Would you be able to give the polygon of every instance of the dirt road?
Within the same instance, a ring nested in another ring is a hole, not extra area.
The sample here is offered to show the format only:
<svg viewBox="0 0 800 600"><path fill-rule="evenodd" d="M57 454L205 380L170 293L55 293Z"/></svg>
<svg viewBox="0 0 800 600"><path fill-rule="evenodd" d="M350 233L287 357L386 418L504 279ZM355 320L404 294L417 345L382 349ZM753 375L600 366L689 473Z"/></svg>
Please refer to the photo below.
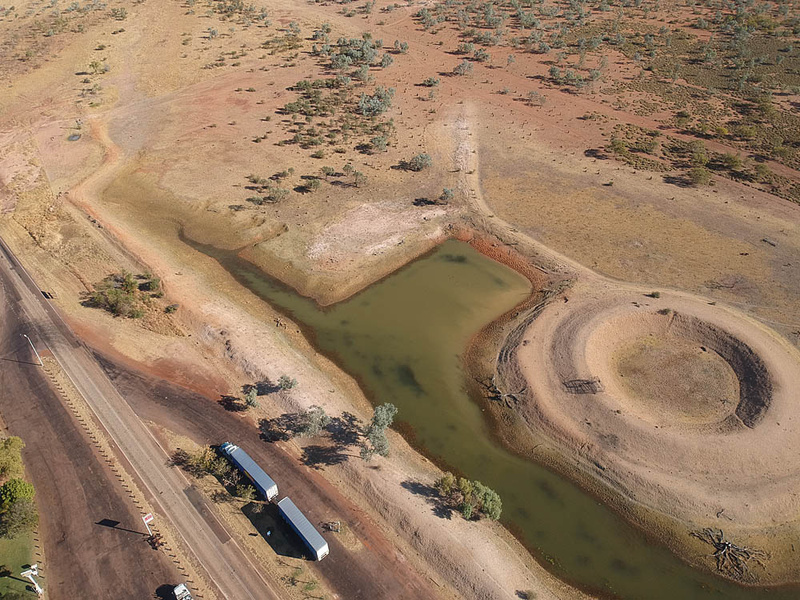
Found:
<svg viewBox="0 0 800 600"><path fill-rule="evenodd" d="M165 428L204 444L218 444L224 441L231 441L241 446L279 482L280 494L292 497L313 523L342 520L359 539L364 549L353 551L345 547L334 534L326 534L331 553L315 567L340 598L351 600L362 599L422 599L434 597L429 586L395 549L389 540L364 513L312 469L299 466L297 460L276 444L265 442L258 431L234 413L228 412L219 404L199 395L164 381L145 376L98 357L116 387L121 391L140 418L158 423Z"/></svg>
<svg viewBox="0 0 800 600"><path fill-rule="evenodd" d="M189 484L181 472L166 466L167 455L108 379L91 356L74 336L55 310L46 301L35 284L4 243L0 239L0 271L8 289L12 288L19 301L19 305L44 345L51 351L89 405L102 425L120 449L138 477L161 515L172 522L185 544L225 598L259 600L279 597L233 540L223 540L217 535L220 526L199 513L186 494Z"/></svg>
<svg viewBox="0 0 800 600"><path fill-rule="evenodd" d="M163 553L152 551L145 538L139 513L110 470L93 449L89 440L48 383L46 376L35 361L23 333L31 333L4 276L0 278L0 410L11 434L21 437L26 445L23 454L28 473L35 485L40 515L40 535L45 547L46 559L42 573L49 600L71 600L75 598L108 598L115 597L150 598L160 587L179 582L181 578L171 561ZM116 528L100 525L106 523L119 522Z"/></svg>

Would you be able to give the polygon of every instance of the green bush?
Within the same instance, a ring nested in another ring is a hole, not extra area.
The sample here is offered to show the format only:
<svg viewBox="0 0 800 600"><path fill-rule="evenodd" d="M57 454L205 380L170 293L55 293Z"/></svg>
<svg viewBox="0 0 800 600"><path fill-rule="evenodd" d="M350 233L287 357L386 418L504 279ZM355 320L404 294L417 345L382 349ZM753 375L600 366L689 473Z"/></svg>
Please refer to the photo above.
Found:
<svg viewBox="0 0 800 600"><path fill-rule="evenodd" d="M426 153L421 153L413 157L405 163L405 167L409 170L417 172L421 171L432 166L433 162L431 156Z"/></svg>

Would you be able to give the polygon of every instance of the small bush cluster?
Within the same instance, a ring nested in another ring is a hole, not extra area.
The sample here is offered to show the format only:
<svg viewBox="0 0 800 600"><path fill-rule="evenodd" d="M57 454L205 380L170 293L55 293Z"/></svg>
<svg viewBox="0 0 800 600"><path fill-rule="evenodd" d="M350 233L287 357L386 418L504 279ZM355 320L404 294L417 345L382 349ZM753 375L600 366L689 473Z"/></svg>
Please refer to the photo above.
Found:
<svg viewBox="0 0 800 600"><path fill-rule="evenodd" d="M129 318L141 318L145 314L145 309L151 298L158 298L162 296L160 279L147 274L135 276L128 272L123 271L109 276L97 285L97 289L89 294L83 304L88 306L101 308L117 316Z"/></svg>
<svg viewBox="0 0 800 600"><path fill-rule="evenodd" d="M448 505L457 509L465 519L473 519L482 515L492 520L498 520L502 512L502 501L497 493L477 480L472 481L462 477L457 479L453 474L448 472L436 482L435 486L444 502Z"/></svg>

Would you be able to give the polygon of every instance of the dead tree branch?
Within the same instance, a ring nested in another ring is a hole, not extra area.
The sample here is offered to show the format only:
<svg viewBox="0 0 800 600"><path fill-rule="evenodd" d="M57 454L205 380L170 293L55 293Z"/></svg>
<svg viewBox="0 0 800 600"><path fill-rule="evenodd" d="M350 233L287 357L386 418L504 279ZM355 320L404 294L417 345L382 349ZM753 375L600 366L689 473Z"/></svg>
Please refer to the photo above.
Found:
<svg viewBox="0 0 800 600"><path fill-rule="evenodd" d="M689 533L690 535L712 546L715 550L711 556L715 558L717 570L737 580L747 581L755 579L749 568L749 562L753 561L765 569L764 561L769 556L763 551L740 546L726 540L724 532L720 529L704 528L703 530Z"/></svg>

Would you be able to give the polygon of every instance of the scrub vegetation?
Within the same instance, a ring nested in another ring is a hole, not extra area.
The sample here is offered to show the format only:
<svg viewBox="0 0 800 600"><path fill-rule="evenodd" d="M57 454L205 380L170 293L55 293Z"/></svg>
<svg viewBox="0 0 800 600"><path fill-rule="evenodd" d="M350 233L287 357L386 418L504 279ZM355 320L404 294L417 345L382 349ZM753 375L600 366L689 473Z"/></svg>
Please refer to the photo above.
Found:
<svg viewBox="0 0 800 600"><path fill-rule="evenodd" d="M95 286L95 291L85 294L84 305L97 308L101 308L116 316L136 319L144 317L146 312L158 309L168 312L175 312L168 306L162 306L155 301L163 297L160 279L148 274L134 275L128 271L110 275L101 282Z"/></svg>
<svg viewBox="0 0 800 600"><path fill-rule="evenodd" d="M9 538L15 538L31 531L38 525L38 514L36 505L34 500L35 492L33 485L23 479L24 474L21 455L24 444L19 437L8 437L0 441L0 537Z"/></svg>
<svg viewBox="0 0 800 600"><path fill-rule="evenodd" d="M456 478L453 474L447 472L436 482L435 486L444 504L459 511L466 520L475 519L482 515L491 520L498 520L502 513L502 502L500 496L494 491L477 480L472 481L463 477Z"/></svg>

